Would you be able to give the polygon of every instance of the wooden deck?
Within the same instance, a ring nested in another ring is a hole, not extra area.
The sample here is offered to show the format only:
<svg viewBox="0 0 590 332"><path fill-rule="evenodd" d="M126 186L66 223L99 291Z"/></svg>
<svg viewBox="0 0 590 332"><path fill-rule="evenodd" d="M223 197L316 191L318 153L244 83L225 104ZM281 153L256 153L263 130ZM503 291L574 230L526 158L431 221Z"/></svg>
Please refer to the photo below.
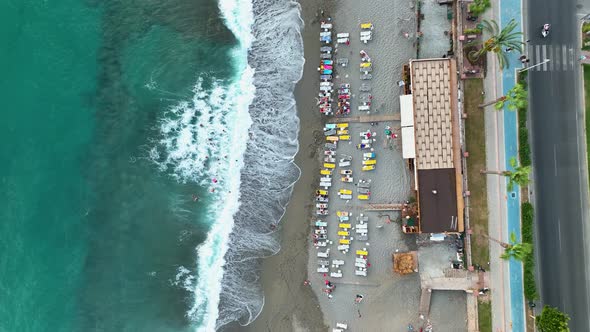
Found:
<svg viewBox="0 0 590 332"><path fill-rule="evenodd" d="M362 123L381 122L400 121L400 112L395 114L363 115L359 116L345 117L340 117L331 119L327 122L334 123Z"/></svg>
<svg viewBox="0 0 590 332"><path fill-rule="evenodd" d="M362 209L366 211L401 211L404 205L400 203L386 204L372 203L374 204L368 204L361 206L361 210Z"/></svg>

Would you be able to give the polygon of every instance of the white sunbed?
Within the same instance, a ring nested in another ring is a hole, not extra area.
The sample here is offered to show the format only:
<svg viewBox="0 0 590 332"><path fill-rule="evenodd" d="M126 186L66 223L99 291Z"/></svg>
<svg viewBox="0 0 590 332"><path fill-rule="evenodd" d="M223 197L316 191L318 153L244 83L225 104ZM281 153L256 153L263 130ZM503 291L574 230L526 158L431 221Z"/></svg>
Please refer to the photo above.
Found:
<svg viewBox="0 0 590 332"><path fill-rule="evenodd" d="M318 267L317 270L318 273L325 273L329 272L329 268L327 267Z"/></svg>
<svg viewBox="0 0 590 332"><path fill-rule="evenodd" d="M351 163L350 161L342 161L344 162L339 162L338 166L341 167L348 167L352 164Z"/></svg>
<svg viewBox="0 0 590 332"><path fill-rule="evenodd" d="M319 252L317 253L317 257L326 258L330 257L329 256L329 252L325 251L327 252Z"/></svg>
<svg viewBox="0 0 590 332"><path fill-rule="evenodd" d="M338 33L337 36L337 38L349 38L350 36L350 34L348 33Z"/></svg>
<svg viewBox="0 0 590 332"><path fill-rule="evenodd" d="M341 266L339 265L344 265L345 261L344 263L344 260L332 260L332 264L334 265Z"/></svg>
<svg viewBox="0 0 590 332"><path fill-rule="evenodd" d="M355 265L355 267L366 268L366 263L362 262L363 263L359 262L356 262Z"/></svg>
<svg viewBox="0 0 590 332"><path fill-rule="evenodd" d="M327 227L327 222L317 221L315 222L315 226L320 227Z"/></svg>
<svg viewBox="0 0 590 332"><path fill-rule="evenodd" d="M337 247L339 251L349 250L350 246L348 245L340 245Z"/></svg>
<svg viewBox="0 0 590 332"><path fill-rule="evenodd" d="M340 195L340 198L344 200L348 200L352 199L352 195L348 195L347 194L343 195Z"/></svg>
<svg viewBox="0 0 590 332"><path fill-rule="evenodd" d="M320 186L323 187L331 187L331 182L320 182Z"/></svg>
<svg viewBox="0 0 590 332"><path fill-rule="evenodd" d="M342 329L346 329L348 328L347 324L343 323L338 323L337 322L336 327Z"/></svg>
<svg viewBox="0 0 590 332"><path fill-rule="evenodd" d="M368 227L368 225L366 224L358 224L356 225L357 229L367 229Z"/></svg>
<svg viewBox="0 0 590 332"><path fill-rule="evenodd" d="M333 331L331 332L345 332L341 329L335 328L331 330Z"/></svg>
<svg viewBox="0 0 590 332"><path fill-rule="evenodd" d="M349 42L349 38L338 38L337 41L337 43L342 44Z"/></svg>
<svg viewBox="0 0 590 332"><path fill-rule="evenodd" d="M367 234L368 232L368 230L366 229L360 229L358 228L354 231L358 234Z"/></svg>
<svg viewBox="0 0 590 332"><path fill-rule="evenodd" d="M340 272L331 272L330 275L330 277L337 278L342 278L342 273Z"/></svg>
<svg viewBox="0 0 590 332"><path fill-rule="evenodd" d="M327 246L327 242L325 241L319 241L315 243L315 246L320 247L325 247Z"/></svg>
<svg viewBox="0 0 590 332"><path fill-rule="evenodd" d="M361 111L368 111L370 110L370 106L366 105L362 105L358 107L358 110Z"/></svg>
<svg viewBox="0 0 590 332"><path fill-rule="evenodd" d="M320 182L330 182L332 180L331 177L327 176L328 177L322 177L320 178Z"/></svg>
<svg viewBox="0 0 590 332"><path fill-rule="evenodd" d="M360 276L365 276L365 277L367 276L367 272L366 271L356 270L355 271L355 275Z"/></svg>
<svg viewBox="0 0 590 332"><path fill-rule="evenodd" d="M341 222L348 221L349 221L349 216L340 216L339 219Z"/></svg>
<svg viewBox="0 0 590 332"><path fill-rule="evenodd" d="M365 262L368 261L364 258L361 258L357 257L356 259L355 257L355 262Z"/></svg>

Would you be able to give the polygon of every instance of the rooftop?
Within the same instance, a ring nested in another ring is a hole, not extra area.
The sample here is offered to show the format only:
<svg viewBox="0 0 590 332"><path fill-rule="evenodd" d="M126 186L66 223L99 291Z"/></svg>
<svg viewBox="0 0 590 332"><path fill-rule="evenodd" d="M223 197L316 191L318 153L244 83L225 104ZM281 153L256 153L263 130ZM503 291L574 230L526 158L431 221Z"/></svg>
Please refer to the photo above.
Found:
<svg viewBox="0 0 590 332"><path fill-rule="evenodd" d="M445 169L418 170L418 174L420 206L421 233L432 233L455 232L459 231L458 224L458 217L455 169L451 168Z"/></svg>

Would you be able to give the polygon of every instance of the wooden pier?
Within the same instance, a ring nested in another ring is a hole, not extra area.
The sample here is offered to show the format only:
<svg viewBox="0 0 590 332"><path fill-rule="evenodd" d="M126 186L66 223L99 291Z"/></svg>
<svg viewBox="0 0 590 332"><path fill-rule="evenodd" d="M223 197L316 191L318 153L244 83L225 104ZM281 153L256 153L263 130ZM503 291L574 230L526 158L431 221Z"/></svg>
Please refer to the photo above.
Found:
<svg viewBox="0 0 590 332"><path fill-rule="evenodd" d="M339 117L331 119L327 122L334 123L364 123L379 122L383 122L400 121L400 113L393 114L388 114L370 115L366 115L347 117Z"/></svg>
<svg viewBox="0 0 590 332"><path fill-rule="evenodd" d="M368 204L361 206L361 210L362 209L366 211L401 211L403 207L403 204L399 203L390 203L384 204L375 203L373 204Z"/></svg>

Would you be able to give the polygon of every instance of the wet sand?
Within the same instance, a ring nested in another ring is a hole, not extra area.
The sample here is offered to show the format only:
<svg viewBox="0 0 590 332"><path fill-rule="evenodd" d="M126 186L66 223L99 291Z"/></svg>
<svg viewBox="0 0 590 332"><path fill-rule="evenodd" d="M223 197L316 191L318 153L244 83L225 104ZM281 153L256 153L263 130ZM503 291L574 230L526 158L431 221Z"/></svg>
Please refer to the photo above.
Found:
<svg viewBox="0 0 590 332"><path fill-rule="evenodd" d="M313 194L318 178L317 149L323 142L324 137L321 131L323 127L322 119L317 109L314 97L317 93L319 83L317 69L319 62L319 51L320 43L318 38L319 26L318 15L320 7L329 11L328 5L331 1L305 0L300 2L302 7L301 14L305 24L302 34L305 47L305 63L303 77L297 85L295 93L300 121L299 144L299 151L295 158L295 163L301 168L301 176L295 186L285 214L280 222L281 250L277 255L265 259L263 264L262 281L265 299L263 310L254 322L239 330L256 332L265 331L327 331L316 295L309 286L305 286L303 282L308 279L307 272L309 236L311 228L309 222L313 212L312 206Z"/></svg>

